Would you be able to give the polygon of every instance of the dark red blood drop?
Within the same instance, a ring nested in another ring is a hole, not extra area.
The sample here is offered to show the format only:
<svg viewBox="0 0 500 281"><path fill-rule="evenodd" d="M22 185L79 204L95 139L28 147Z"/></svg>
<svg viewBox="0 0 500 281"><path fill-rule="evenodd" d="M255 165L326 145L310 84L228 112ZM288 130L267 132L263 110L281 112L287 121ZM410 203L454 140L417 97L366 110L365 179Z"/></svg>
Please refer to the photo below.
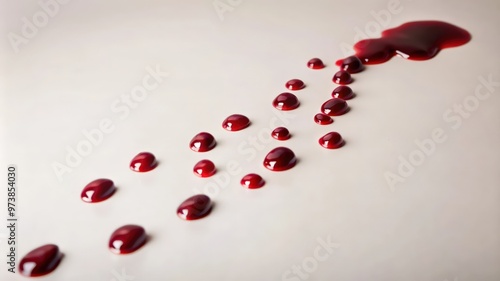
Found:
<svg viewBox="0 0 500 281"><path fill-rule="evenodd" d="M349 109L349 108L347 104L343 99L337 98L332 98L324 103L321 107L321 111L325 114L331 116L337 116L345 114Z"/></svg>
<svg viewBox="0 0 500 281"><path fill-rule="evenodd" d="M273 101L273 105L276 109L284 111L287 111L292 110L297 108L300 104L297 97L293 94L289 93L280 93Z"/></svg>
<svg viewBox="0 0 500 281"><path fill-rule="evenodd" d="M243 129L249 126L250 125L250 121L246 116L238 114L233 114L228 117L223 121L222 126L222 127L228 131L238 131Z"/></svg>
<svg viewBox="0 0 500 281"><path fill-rule="evenodd" d="M288 129L284 127L278 127L272 131L272 137L278 140L287 140L291 137L290 133Z"/></svg>
<svg viewBox="0 0 500 281"><path fill-rule="evenodd" d="M260 175L251 173L253 174L248 174L243 177L240 182L242 186L246 187L250 189L255 189L263 187L265 185L265 181L264 180Z"/></svg>
<svg viewBox="0 0 500 281"><path fill-rule="evenodd" d="M296 79L292 79L287 82L285 86L286 86L287 89L292 90L299 90L304 88L305 86L304 82L302 80Z"/></svg>
<svg viewBox="0 0 500 281"><path fill-rule="evenodd" d="M354 97L354 94L351 88L347 86L343 86L343 85L335 88L332 92L332 97L335 98L339 98L344 100L348 100Z"/></svg>
<svg viewBox="0 0 500 281"><path fill-rule="evenodd" d="M342 85L349 84L352 82L352 78L350 74L346 71L341 70L337 72L336 72L332 80L334 83Z"/></svg>
<svg viewBox="0 0 500 281"><path fill-rule="evenodd" d="M119 228L113 232L109 240L108 246L111 251L116 254L126 254L131 253L135 251L141 247L146 243L147 237L145 230L141 226L133 225L126 225Z"/></svg>
<svg viewBox="0 0 500 281"><path fill-rule="evenodd" d="M95 203L103 201L107 199L113 195L116 189L112 180L106 179L97 179L87 184L81 193L81 198L84 202L91 203Z"/></svg>
<svg viewBox="0 0 500 281"><path fill-rule="evenodd" d="M266 156L263 163L266 168L272 171L284 171L292 168L296 165L297 160L293 151L288 148L284 147L277 147L269 152Z"/></svg>
<svg viewBox="0 0 500 281"><path fill-rule="evenodd" d="M325 66L321 59L317 58L313 58L308 61L307 66L311 69L323 69Z"/></svg>
<svg viewBox="0 0 500 281"><path fill-rule="evenodd" d="M59 250L58 246L52 244L48 244L37 248L31 251L22 258L19 264L19 271L21 275L32 277L37 277L45 275L53 271L59 264L63 256L63 254Z"/></svg>
<svg viewBox="0 0 500 281"><path fill-rule="evenodd" d="M322 125L327 125L333 123L333 119L329 116L325 114L321 113L319 113L314 116L314 120L317 124Z"/></svg>
<svg viewBox="0 0 500 281"><path fill-rule="evenodd" d="M325 135L319 139L319 144L325 148L330 149L334 149L342 147L344 145L344 141L340 134L336 132L330 132Z"/></svg>
<svg viewBox="0 0 500 281"><path fill-rule="evenodd" d="M356 73L363 71L364 67L363 64L359 58L355 56L351 56L341 60L337 61L336 64L343 70L351 74Z"/></svg>
<svg viewBox="0 0 500 281"><path fill-rule="evenodd" d="M137 172L147 172L154 169L157 165L156 159L154 155L152 153L146 152L141 152L133 158L130 164L130 169Z"/></svg>
<svg viewBox="0 0 500 281"><path fill-rule="evenodd" d="M200 177L209 177L215 174L216 172L216 168L213 162L209 160L204 159L195 164L194 168L193 169L194 174Z"/></svg>
<svg viewBox="0 0 500 281"><path fill-rule="evenodd" d="M214 137L209 133L205 132L202 132L193 137L193 138L190 142L190 149L196 152L206 152L211 150L216 146L216 142Z"/></svg>
<svg viewBox="0 0 500 281"><path fill-rule="evenodd" d="M390 60L393 56L398 55L406 59L413 60L427 60L432 58L438 54L441 49L455 47L465 44L470 41L471 35L465 30L454 25L439 21L417 21L403 24L395 28L382 31L382 38L361 40L354 45L356 56L359 57L364 64L378 64Z"/></svg>
<svg viewBox="0 0 500 281"><path fill-rule="evenodd" d="M194 220L202 218L206 216L211 212L212 206L211 201L209 197L205 195L196 195L187 199L178 207L177 211L177 215L181 218L185 220Z"/></svg>

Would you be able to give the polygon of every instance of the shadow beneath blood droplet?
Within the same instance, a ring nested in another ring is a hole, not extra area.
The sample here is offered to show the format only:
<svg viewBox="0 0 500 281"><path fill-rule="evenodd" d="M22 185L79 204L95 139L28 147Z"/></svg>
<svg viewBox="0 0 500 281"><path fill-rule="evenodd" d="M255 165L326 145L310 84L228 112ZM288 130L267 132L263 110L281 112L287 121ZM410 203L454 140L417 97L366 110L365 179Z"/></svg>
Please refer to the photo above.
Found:
<svg viewBox="0 0 500 281"><path fill-rule="evenodd" d="M298 165L302 160L301 159L296 157L296 161L295 162L294 167Z"/></svg>
<svg viewBox="0 0 500 281"><path fill-rule="evenodd" d="M66 254L61 252L60 255L60 256L57 266L59 266L61 262L65 259L66 255Z"/></svg>
<svg viewBox="0 0 500 281"><path fill-rule="evenodd" d="M154 241L154 236L148 233L147 235L146 233L146 238L145 243L148 243L152 241L153 239Z"/></svg>
<svg viewBox="0 0 500 281"><path fill-rule="evenodd" d="M207 216L211 214L214 208L216 208L217 204L216 203L212 201L210 209L208 210L205 216Z"/></svg>

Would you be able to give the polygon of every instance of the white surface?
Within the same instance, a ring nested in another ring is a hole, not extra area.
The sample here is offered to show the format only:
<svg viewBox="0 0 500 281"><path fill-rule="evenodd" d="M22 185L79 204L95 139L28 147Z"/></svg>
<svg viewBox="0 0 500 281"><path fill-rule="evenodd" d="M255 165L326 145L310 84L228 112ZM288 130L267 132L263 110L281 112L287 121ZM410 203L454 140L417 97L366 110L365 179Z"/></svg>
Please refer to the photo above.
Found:
<svg viewBox="0 0 500 281"><path fill-rule="evenodd" d="M70 1L15 54L6 36L10 32L21 33L22 19L40 10L37 1L2 1L2 103L1 168L13 162L19 167L19 206L18 259L34 248L47 243L57 243L66 256L56 271L38 280L110 280L123 269L136 280L282 280L282 274L312 256L320 238L330 237L340 246L308 276L308 280L359 280L500 281L500 149L500 107L499 88L454 131L441 115L475 91L480 76L494 75L495 82L500 80L499 56L500 42L494 30L500 26L500 1L401 1L402 13L392 15L388 28L410 21L430 19L447 21L469 30L474 39L463 47L444 50L433 60L418 63L396 58L383 65L374 66L355 76L356 98L348 102L352 110L329 126L318 126L311 120L334 87L331 78L336 69L332 62L343 56L340 46L354 44L355 27L362 29L374 19L370 12L386 9L388 1L243 1L220 20L211 1ZM209 218L185 223L175 215L177 205L215 179L199 179L192 174L192 165L203 157L213 159L222 175L229 161L236 161L242 170L213 198L216 206ZM266 141L249 162L250 153L238 153L237 146L268 128L275 111L270 103L290 78L302 78L308 87L296 93L302 103L287 126L294 136L288 142ZM399 154L406 158L416 147L414 140L428 138L436 127L442 128L449 138L392 192L383 176L386 171L397 172ZM115 129L60 182L50 166L55 162L64 163L67 146L75 147L84 138L80 130L96 129L103 118L112 118ZM171 75L125 118L110 109L112 103L141 83L146 67L158 65ZM107 249L107 241L114 228L131 223L142 224L153 239L135 254L117 257ZM265 154L279 144L293 148L300 160L294 169L281 173L270 173L260 164ZM108 201L94 205L84 204L78 196L86 183L102 176L112 179L120 190ZM162 163L151 173L137 174L127 169L130 159L140 151L152 151ZM188 140L200 131L210 131L218 139L218 148L204 155L189 151ZM225 132L219 124L231 113L246 114L252 121L252 127L237 133ZM332 130L342 133L348 144L340 150L328 151L317 145L317 138ZM249 172L259 172L268 182L262 190L248 191L239 186L240 177ZM320 57L329 65L322 71L309 70L304 64L312 57ZM2 261L0 280L27 280L19 275L8 274ZM1 206L5 206L6 191L1 191ZM5 258L6 243L2 239L1 248Z"/></svg>

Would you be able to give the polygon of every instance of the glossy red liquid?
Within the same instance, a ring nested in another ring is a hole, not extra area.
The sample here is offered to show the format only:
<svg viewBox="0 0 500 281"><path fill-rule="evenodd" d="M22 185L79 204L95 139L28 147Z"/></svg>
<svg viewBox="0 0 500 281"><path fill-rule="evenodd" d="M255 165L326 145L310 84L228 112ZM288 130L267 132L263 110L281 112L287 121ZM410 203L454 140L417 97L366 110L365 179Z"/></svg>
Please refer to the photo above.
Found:
<svg viewBox="0 0 500 281"><path fill-rule="evenodd" d="M211 200L208 196L204 195L196 195L187 199L178 207L177 211L177 215L181 218L185 220L194 220L202 218L206 216L211 212L212 208Z"/></svg>
<svg viewBox="0 0 500 281"><path fill-rule="evenodd" d="M358 73L364 70L364 68L363 64L359 58L355 56L351 56L341 60L337 61L336 64L340 66L341 70L343 70L351 74L356 73Z"/></svg>
<svg viewBox="0 0 500 281"><path fill-rule="evenodd" d="M278 140L282 141L290 139L291 136L289 131L287 128L283 127L277 127L279 128L274 129L271 134L273 138Z"/></svg>
<svg viewBox="0 0 500 281"><path fill-rule="evenodd" d="M211 150L216 146L216 142L214 137L209 133L205 132L201 132L194 136L192 140L190 142L190 149L196 152L206 152Z"/></svg>
<svg viewBox="0 0 500 281"><path fill-rule="evenodd" d="M327 125L333 123L333 119L329 116L325 114L321 113L319 113L314 116L314 120L317 124L322 125Z"/></svg>
<svg viewBox="0 0 500 281"><path fill-rule="evenodd" d="M330 149L336 149L341 147L344 145L344 141L340 134L336 132L330 132L325 135L319 139L319 144L325 148Z"/></svg>
<svg viewBox="0 0 500 281"><path fill-rule="evenodd" d="M213 162L209 160L204 159L195 164L194 168L193 169L194 174L198 176L203 178L213 176L216 172L216 168Z"/></svg>
<svg viewBox="0 0 500 281"><path fill-rule="evenodd" d="M345 114L349 109L349 108L347 104L343 99L337 98L332 98L324 103L321 107L321 111L325 114L331 116L337 116Z"/></svg>
<svg viewBox="0 0 500 281"><path fill-rule="evenodd" d="M84 202L91 203L95 203L103 201L107 199L113 195L116 189L112 180L106 179L97 179L87 184L81 193L81 198Z"/></svg>
<svg viewBox="0 0 500 281"><path fill-rule="evenodd" d="M240 182L242 186L243 186L249 189L255 189L263 187L265 185L265 181L264 180L260 175L251 173L253 174L248 174L243 177Z"/></svg>
<svg viewBox="0 0 500 281"><path fill-rule="evenodd" d="M32 277L37 277L45 275L53 271L59 264L63 256L63 255L59 250L58 246L51 244L46 245L42 246L35 249L26 254L20 261L18 270L20 274L25 276Z"/></svg>
<svg viewBox="0 0 500 281"><path fill-rule="evenodd" d="M397 55L410 60L427 60L432 58L438 54L441 49L460 46L470 41L471 35L465 30L454 25L439 21L417 21L415 22L409 22L395 28L383 31L381 38L363 40L356 43L354 47L356 54L364 64L378 64L390 60L393 56Z"/></svg>
<svg viewBox="0 0 500 281"><path fill-rule="evenodd" d="M336 72L332 79L332 80L334 83L342 85L349 84L353 81L351 75L346 71L341 70L337 72Z"/></svg>
<svg viewBox="0 0 500 281"><path fill-rule="evenodd" d="M348 100L354 97L354 94L351 88L350 87L341 85L341 86L336 87L332 92L332 94L331 94L333 98L339 98L344 100Z"/></svg>
<svg viewBox="0 0 500 281"><path fill-rule="evenodd" d="M284 111L287 111L292 110L297 108L300 104L297 97L293 94L289 93L280 93L273 101L273 105L276 109Z"/></svg>
<svg viewBox="0 0 500 281"><path fill-rule="evenodd" d="M238 114L233 114L228 117L223 121L222 126L222 127L228 131L239 131L249 126L250 125L250 121L246 116Z"/></svg>
<svg viewBox="0 0 500 281"><path fill-rule="evenodd" d="M156 159L154 155L152 153L146 152L141 152L133 158L130 164L130 169L136 172L147 172L153 170L157 165Z"/></svg>
<svg viewBox="0 0 500 281"><path fill-rule="evenodd" d="M296 79L292 79L287 82L285 86L286 86L287 89L295 91L298 90L303 89L305 86L304 82L302 80Z"/></svg>
<svg viewBox="0 0 500 281"><path fill-rule="evenodd" d="M263 163L266 168L272 171L284 171L290 169L294 167L297 161L294 153L291 149L284 147L277 147L269 152L266 156Z"/></svg>
<svg viewBox="0 0 500 281"><path fill-rule="evenodd" d="M311 69L323 69L325 66L321 59L317 58L313 58L308 61L307 66Z"/></svg>
<svg viewBox="0 0 500 281"><path fill-rule="evenodd" d="M146 243L147 237L145 230L141 226L133 225L126 225L119 228L113 232L109 240L108 246L111 251L116 254L126 254L131 253L137 250L141 247Z"/></svg>

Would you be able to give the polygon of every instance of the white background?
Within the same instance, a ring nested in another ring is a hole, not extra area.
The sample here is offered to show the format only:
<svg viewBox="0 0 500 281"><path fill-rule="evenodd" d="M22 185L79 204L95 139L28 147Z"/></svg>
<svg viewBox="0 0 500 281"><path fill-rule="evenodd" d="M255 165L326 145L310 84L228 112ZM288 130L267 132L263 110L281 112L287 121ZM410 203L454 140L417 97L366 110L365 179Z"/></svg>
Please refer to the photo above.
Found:
<svg viewBox="0 0 500 281"><path fill-rule="evenodd" d="M354 45L356 32L377 22L372 13L387 9L388 1L243 1L219 17L211 0L197 1L140 0L134 1L68 1L16 54L8 38L10 32L22 36L23 17L30 19L41 9L37 1L2 0L1 166L6 175L6 165L13 163L18 166L18 259L37 246L55 242L66 255L55 272L37 280L114 280L113 272L126 271L135 281L158 280L281 280L284 273L313 255L319 239L329 238L340 246L308 276L308 280L337 280L500 281L500 148L500 109L499 86L455 131L442 115L476 91L479 76L500 81L500 41L496 31L500 25L500 1L400 1L401 11L382 23L388 28L410 21L431 19L451 22L471 32L473 40L462 47L444 50L434 59L418 63L397 58L356 75L352 87L358 96L349 102L351 111L328 126L318 126L311 120L333 88L334 61L346 55L340 47ZM212 196L216 205L210 217L188 223L176 217L176 207L185 199L215 182L215 178L201 179L192 174L192 166L203 157L215 161L221 176L228 171L226 164L235 160L238 170L227 187ZM274 96L285 91L284 83L289 79L302 78L308 87L296 93L302 104L287 125L294 137L284 143L264 138L252 159L249 137L265 136L276 110L270 105ZM386 171L397 173L400 155L406 159L417 147L413 141L429 138L435 128L443 129L448 139L392 191L384 177ZM54 161L64 164L68 146L74 148L85 138L81 131L96 129L103 118L111 118L114 127L81 163L59 181L52 167ZM141 250L126 256L113 255L107 248L108 237L118 227L128 223L141 224L152 238ZM141 83L149 65L171 74L124 118L110 106ZM294 149L300 161L294 169L279 174L265 170L261 163L266 152L281 144ZM112 179L118 187L117 193L106 202L90 205L80 201L80 192L88 182L103 177ZM161 163L153 172L139 174L128 170L130 158L142 151L151 151ZM200 131L212 132L219 145L207 154L197 154L188 149L189 140ZM220 128L223 118L234 113L246 114L253 124L242 132L230 133ZM346 138L346 146L339 150L321 149L316 140L328 131L338 131ZM248 172L259 172L268 182L261 190L246 190L239 185L240 178ZM329 65L321 71L307 69L306 61L319 56ZM27 280L18 274L9 274L2 257L0 280ZM7 228L2 227L1 256L5 256ZM6 207L6 190L0 192L2 215Z"/></svg>

